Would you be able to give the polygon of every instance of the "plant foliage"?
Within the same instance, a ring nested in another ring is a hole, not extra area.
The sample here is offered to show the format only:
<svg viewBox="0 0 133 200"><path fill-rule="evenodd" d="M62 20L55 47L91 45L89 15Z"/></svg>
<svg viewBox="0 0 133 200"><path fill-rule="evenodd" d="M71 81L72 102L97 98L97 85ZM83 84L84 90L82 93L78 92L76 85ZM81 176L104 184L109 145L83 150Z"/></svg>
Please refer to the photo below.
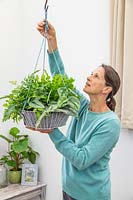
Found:
<svg viewBox="0 0 133 200"><path fill-rule="evenodd" d="M9 152L8 150L7 155L2 156L0 159L1 160L3 161L9 166L10 170L17 171L21 169L21 165L23 164L25 160L29 160L32 164L34 164L36 160L36 156L40 154L39 153L33 150L31 146L29 146L29 140L28 135L24 134L20 134L20 130L18 128L14 127L10 129L9 133L9 137L3 136L5 135L0 134L0 137L8 142L9 146Z"/></svg>
<svg viewBox="0 0 133 200"><path fill-rule="evenodd" d="M3 106L5 107L4 111L3 120L4 121L11 119L16 122L17 122L22 118L22 114L23 109L25 110L34 111L36 114L38 121L37 123L39 124L42 118L49 115L53 112L63 112L71 116L77 116L78 110L79 110L80 100L79 96L74 92L74 88L75 89L73 84L74 80L73 78L69 78L65 75L59 74L57 74L51 79L46 70L41 76L37 75L39 70L37 70L22 81L20 85L16 86L9 95L0 98L1 99L5 98L7 100L6 101ZM11 82L14 86L15 82Z"/></svg>

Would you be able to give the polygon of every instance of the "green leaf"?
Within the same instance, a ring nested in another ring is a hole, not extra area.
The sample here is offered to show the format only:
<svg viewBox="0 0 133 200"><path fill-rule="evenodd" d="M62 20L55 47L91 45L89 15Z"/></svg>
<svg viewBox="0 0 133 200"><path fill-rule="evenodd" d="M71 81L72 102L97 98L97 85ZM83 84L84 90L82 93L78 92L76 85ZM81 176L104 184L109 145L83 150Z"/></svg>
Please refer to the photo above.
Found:
<svg viewBox="0 0 133 200"><path fill-rule="evenodd" d="M9 105L8 109L5 110L4 113L3 121L7 121L5 120L10 119L11 116L14 111L15 107L15 105Z"/></svg>
<svg viewBox="0 0 133 200"><path fill-rule="evenodd" d="M0 97L0 100L5 98L9 98L9 95L5 95L7 96Z"/></svg>
<svg viewBox="0 0 133 200"><path fill-rule="evenodd" d="M16 167L16 162L13 160L9 160L6 162L8 166L12 167Z"/></svg>
<svg viewBox="0 0 133 200"><path fill-rule="evenodd" d="M11 157L16 158L17 153L13 151L9 152L8 153Z"/></svg>
<svg viewBox="0 0 133 200"><path fill-rule="evenodd" d="M36 160L36 154L33 152L29 152L29 154L28 158L31 163L34 164Z"/></svg>
<svg viewBox="0 0 133 200"><path fill-rule="evenodd" d="M9 157L8 156L4 156L0 158L0 160L4 161L6 163L9 159Z"/></svg>
<svg viewBox="0 0 133 200"><path fill-rule="evenodd" d="M5 140L9 143L13 142L8 138L5 136L0 134L0 137Z"/></svg>
<svg viewBox="0 0 133 200"><path fill-rule="evenodd" d="M13 136L13 137L17 137L15 136L20 133L20 130L18 128L14 127L10 129L9 134Z"/></svg>
<svg viewBox="0 0 133 200"><path fill-rule="evenodd" d="M19 141L15 141L12 146L12 148L16 153L20 153L27 150L28 146L28 138L24 138L26 139L23 139Z"/></svg>
<svg viewBox="0 0 133 200"><path fill-rule="evenodd" d="M9 82L13 85L17 85L17 81L15 80L16 81L12 80L10 81Z"/></svg>
<svg viewBox="0 0 133 200"><path fill-rule="evenodd" d="M44 106L39 100L35 99L33 102L29 102L29 106L33 108L44 108Z"/></svg>
<svg viewBox="0 0 133 200"><path fill-rule="evenodd" d="M25 151L20 154L22 154L24 158L28 158L28 153L29 152Z"/></svg>
<svg viewBox="0 0 133 200"><path fill-rule="evenodd" d="M36 129L38 127L41 122L42 119L45 115L46 117L46 112L45 110L37 120L36 123Z"/></svg>

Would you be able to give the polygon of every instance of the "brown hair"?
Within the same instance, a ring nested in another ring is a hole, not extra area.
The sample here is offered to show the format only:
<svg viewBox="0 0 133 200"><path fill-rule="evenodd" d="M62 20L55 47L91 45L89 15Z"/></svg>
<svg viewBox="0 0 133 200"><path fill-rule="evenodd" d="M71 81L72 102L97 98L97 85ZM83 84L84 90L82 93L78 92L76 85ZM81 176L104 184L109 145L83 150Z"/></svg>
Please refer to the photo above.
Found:
<svg viewBox="0 0 133 200"><path fill-rule="evenodd" d="M112 87L112 90L108 95L106 99L106 103L109 108L113 111L115 111L116 102L113 96L116 94L120 87L120 78L118 74L113 67L112 67L108 65L102 64L101 67L103 67L105 71L104 77L106 82L106 86L108 86Z"/></svg>

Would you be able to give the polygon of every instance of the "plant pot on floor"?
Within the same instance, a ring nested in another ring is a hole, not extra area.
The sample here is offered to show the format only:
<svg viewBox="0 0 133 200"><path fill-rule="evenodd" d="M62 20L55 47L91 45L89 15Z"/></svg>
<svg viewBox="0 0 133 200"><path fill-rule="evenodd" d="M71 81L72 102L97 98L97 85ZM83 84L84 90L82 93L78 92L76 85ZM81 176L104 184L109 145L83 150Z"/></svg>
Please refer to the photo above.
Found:
<svg viewBox="0 0 133 200"><path fill-rule="evenodd" d="M20 183L21 182L21 178L22 170L18 170L20 171L8 171L8 179L9 183L14 184Z"/></svg>

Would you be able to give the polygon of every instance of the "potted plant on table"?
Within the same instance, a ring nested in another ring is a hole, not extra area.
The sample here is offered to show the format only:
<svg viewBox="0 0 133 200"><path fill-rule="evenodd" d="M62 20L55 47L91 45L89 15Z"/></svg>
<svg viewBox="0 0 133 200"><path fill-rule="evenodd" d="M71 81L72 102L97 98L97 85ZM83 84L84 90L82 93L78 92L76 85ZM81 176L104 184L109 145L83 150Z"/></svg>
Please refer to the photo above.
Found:
<svg viewBox="0 0 133 200"><path fill-rule="evenodd" d="M23 118L25 125L29 127L35 127L44 129L53 128L61 126L65 124L69 116L77 116L80 104L80 97L74 91L75 89L73 84L74 80L73 78L69 78L65 75L57 74L51 79L46 70L44 72L40 77L38 74L39 70L37 70L22 81L20 85L16 86L9 95L0 98L4 98L7 100L3 106L5 107L4 113L3 120L4 121L11 119L17 122L22 118Z"/></svg>
<svg viewBox="0 0 133 200"><path fill-rule="evenodd" d="M8 174L8 178L10 183L20 183L21 179L21 168L23 163L27 160L33 164L34 164L36 160L36 156L40 154L38 152L33 150L31 146L29 144L29 138L27 134L21 134L19 129L16 127L14 127L10 129L9 133L9 137L7 137L1 134L0 135L1 138L7 141L9 145L9 149L6 155L2 156L0 159L1 160L7 165L9 169Z"/></svg>

